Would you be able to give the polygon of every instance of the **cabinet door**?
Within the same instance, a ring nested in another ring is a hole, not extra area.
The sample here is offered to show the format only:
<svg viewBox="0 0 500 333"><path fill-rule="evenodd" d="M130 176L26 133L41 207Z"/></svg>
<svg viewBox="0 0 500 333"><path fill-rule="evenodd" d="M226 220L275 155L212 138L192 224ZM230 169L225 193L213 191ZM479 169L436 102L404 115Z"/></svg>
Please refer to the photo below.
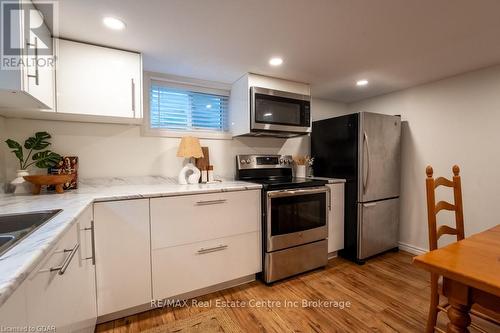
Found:
<svg viewBox="0 0 500 333"><path fill-rule="evenodd" d="M43 22L43 18L39 11L30 3L23 3L23 10L29 10L29 18L30 29L24 29L29 33L24 36L27 64L23 72L24 86L24 90L40 102L40 108L45 109L54 109L54 74L53 59L50 54L44 54L45 51L53 49L53 41L50 30Z"/></svg>
<svg viewBox="0 0 500 333"><path fill-rule="evenodd" d="M330 201L329 221L328 244L328 253L338 251L344 248L344 183L328 184L330 191Z"/></svg>
<svg viewBox="0 0 500 333"><path fill-rule="evenodd" d="M150 250L149 211L149 199L139 199L98 203L94 204L94 218L95 236L98 315L101 316L150 302L151 298L151 273Z"/></svg>
<svg viewBox="0 0 500 333"><path fill-rule="evenodd" d="M59 39L56 41L58 56L56 77L57 81L57 112L79 114L120 117L135 118L142 118L142 67L141 54Z"/></svg>
<svg viewBox="0 0 500 333"><path fill-rule="evenodd" d="M16 290L6 301L0 308L0 327L2 327L2 331L9 332L7 331L15 332L14 328L19 327L24 327L28 326L27 316L26 309L26 300L25 285L20 285Z"/></svg>
<svg viewBox="0 0 500 333"><path fill-rule="evenodd" d="M44 326L55 329L58 332L69 332L73 331L73 325L77 317L80 310L79 305L81 292L80 291L83 271L80 266L78 260L78 255L72 251L78 243L77 230L76 223L59 242L56 247L40 265L35 270L25 283L27 288L27 312L29 325L34 326ZM57 269L69 260L69 265L65 270Z"/></svg>

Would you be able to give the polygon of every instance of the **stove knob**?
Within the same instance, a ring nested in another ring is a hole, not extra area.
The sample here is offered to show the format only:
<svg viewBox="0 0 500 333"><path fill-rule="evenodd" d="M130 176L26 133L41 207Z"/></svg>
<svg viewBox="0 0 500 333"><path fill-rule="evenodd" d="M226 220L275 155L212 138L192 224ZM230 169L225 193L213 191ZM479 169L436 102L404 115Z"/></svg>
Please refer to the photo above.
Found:
<svg viewBox="0 0 500 333"><path fill-rule="evenodd" d="M284 159L280 159L279 162L280 164L284 164L285 160Z"/></svg>
<svg viewBox="0 0 500 333"><path fill-rule="evenodd" d="M251 162L250 158L249 160L248 158L246 161L247 164L250 164Z"/></svg>
<svg viewBox="0 0 500 333"><path fill-rule="evenodd" d="M246 164L246 160L241 160L241 162L240 160L241 164Z"/></svg>

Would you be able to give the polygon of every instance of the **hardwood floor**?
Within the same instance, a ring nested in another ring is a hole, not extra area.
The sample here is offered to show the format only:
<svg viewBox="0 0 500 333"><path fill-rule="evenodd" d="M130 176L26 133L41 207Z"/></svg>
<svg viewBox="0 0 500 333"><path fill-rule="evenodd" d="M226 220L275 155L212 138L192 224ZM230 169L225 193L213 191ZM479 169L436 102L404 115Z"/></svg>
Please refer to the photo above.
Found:
<svg viewBox="0 0 500 333"><path fill-rule="evenodd" d="M201 297L196 300L211 301L212 308L216 307L217 300L226 304L231 301L278 301L269 306L257 307L232 307L224 308L233 321L237 323L247 332L423 332L427 318L430 277L428 273L411 265L412 255L402 252L385 254L369 261L362 267L340 258L331 259L326 269L318 270L279 282L269 287L258 281ZM157 309L99 325L96 332L139 332L169 322L186 318L193 314L211 309L192 306ZM351 307L302 307L302 300L349 301ZM439 326L444 328L447 321L446 315L439 314ZM290 306L284 307L285 301Z"/></svg>

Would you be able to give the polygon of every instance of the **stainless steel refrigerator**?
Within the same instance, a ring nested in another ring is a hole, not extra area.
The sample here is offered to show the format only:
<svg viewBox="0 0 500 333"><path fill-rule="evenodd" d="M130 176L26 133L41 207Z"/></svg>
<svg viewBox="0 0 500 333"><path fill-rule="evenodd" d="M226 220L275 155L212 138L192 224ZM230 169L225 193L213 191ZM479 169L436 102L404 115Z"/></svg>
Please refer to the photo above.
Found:
<svg viewBox="0 0 500 333"><path fill-rule="evenodd" d="M315 176L339 178L345 178L345 211L344 248L339 254L361 264L368 258L391 249L397 249L399 234L399 213L401 142L401 117L364 112L347 115L313 122L311 138L311 154L314 159L313 170Z"/></svg>

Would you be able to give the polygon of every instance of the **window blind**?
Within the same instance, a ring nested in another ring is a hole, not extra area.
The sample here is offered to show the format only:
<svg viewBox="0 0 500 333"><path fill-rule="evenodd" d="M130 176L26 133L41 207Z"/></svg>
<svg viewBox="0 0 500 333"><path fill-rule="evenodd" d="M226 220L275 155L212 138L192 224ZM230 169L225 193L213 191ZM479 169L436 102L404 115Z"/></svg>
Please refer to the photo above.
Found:
<svg viewBox="0 0 500 333"><path fill-rule="evenodd" d="M150 91L150 127L153 129L163 129L195 131L214 131L223 132L227 130L228 96L193 91L160 85L152 83Z"/></svg>

